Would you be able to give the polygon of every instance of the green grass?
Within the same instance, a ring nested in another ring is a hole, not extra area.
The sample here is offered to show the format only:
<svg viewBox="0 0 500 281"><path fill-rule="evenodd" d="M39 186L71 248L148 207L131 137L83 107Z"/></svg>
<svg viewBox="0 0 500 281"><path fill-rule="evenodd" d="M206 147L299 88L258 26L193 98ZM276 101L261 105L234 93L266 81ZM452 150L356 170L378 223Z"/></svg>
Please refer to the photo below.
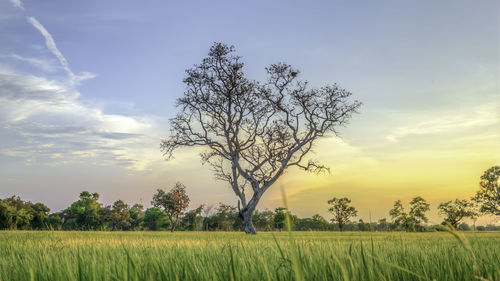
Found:
<svg viewBox="0 0 500 281"><path fill-rule="evenodd" d="M264 233L252 236L241 233L155 232L50 232L4 231L0 233L0 280L199 280L496 280L500 280L500 233L459 233L455 236L447 232L429 233L371 233L301 232Z"/></svg>

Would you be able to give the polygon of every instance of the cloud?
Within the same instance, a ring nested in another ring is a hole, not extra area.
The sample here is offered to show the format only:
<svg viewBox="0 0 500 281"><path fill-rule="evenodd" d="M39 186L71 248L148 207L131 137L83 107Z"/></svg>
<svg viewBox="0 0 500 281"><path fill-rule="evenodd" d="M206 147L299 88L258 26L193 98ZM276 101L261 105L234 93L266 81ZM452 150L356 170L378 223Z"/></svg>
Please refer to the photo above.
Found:
<svg viewBox="0 0 500 281"><path fill-rule="evenodd" d="M21 0L10 0L10 1L14 6L14 7L18 8L22 10L24 10L23 3L22 4Z"/></svg>
<svg viewBox="0 0 500 281"><path fill-rule="evenodd" d="M149 170L152 164L161 161L159 146L160 137L156 132L168 130L157 125L155 118L144 116L130 116L106 113L98 107L84 101L76 87L84 80L95 76L87 71L77 75L70 69L68 61L57 47L53 37L41 23L33 17L29 17L27 21L40 32L44 38L46 47L56 58L69 77L68 81L61 81L49 78L45 75L60 67L44 59L24 56L19 54L4 55L0 56L0 135L2 135L2 145L0 155L22 159L28 165L40 164L47 165L65 165L73 163L82 163L103 166L119 166L134 170ZM44 71L40 74L24 74L8 64L2 62L2 58L23 61Z"/></svg>
<svg viewBox="0 0 500 281"><path fill-rule="evenodd" d="M45 72L54 72L57 68L52 61L48 61L43 59L38 58L26 57L16 54L12 54L7 57L9 57L15 59L19 61L25 62L40 69Z"/></svg>
<svg viewBox="0 0 500 281"><path fill-rule="evenodd" d="M38 20L33 17L28 17L28 22L34 26L42 35L45 39L46 46L54 55L59 61L62 67L67 73L71 84L77 84L82 81L88 79L96 77L93 73L85 72L79 75L75 75L70 68L68 63L66 59L57 47L55 42L52 36Z"/></svg>
<svg viewBox="0 0 500 281"><path fill-rule="evenodd" d="M497 112L498 108L495 104L490 104L486 105L480 106L474 108L469 112L455 113L457 112L448 112L435 116L416 116L417 121L410 125L395 128L386 138L388 140L392 142L396 142L405 137L417 135L425 135L461 131L473 128L493 125L499 123L499 117Z"/></svg>
<svg viewBox="0 0 500 281"><path fill-rule="evenodd" d="M161 130L157 126L154 118L107 114L97 107L84 103L80 98L80 93L70 85L38 76L20 74L0 64L0 135L11 136L15 140L10 143L4 142L0 153L7 156L23 158L32 162L40 162L53 165L82 162L88 161L89 157L99 165L119 165L130 169L141 170L148 169L149 165L156 161L161 161L161 155L158 149L160 136L156 135L156 131Z"/></svg>

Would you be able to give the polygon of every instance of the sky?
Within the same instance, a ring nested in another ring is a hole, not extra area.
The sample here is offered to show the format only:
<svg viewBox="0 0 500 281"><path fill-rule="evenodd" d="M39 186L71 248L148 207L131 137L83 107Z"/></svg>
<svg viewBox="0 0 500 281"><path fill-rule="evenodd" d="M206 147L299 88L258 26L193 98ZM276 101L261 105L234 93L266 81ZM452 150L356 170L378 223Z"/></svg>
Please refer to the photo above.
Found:
<svg viewBox="0 0 500 281"><path fill-rule="evenodd" d="M174 160L165 161L159 149L161 139L169 135L168 120L176 114L175 100L183 95L185 71L206 57L211 44L216 41L233 45L245 64L244 70L250 79L265 80L265 66L278 62L287 62L301 71L300 76L314 87L336 83L352 92L364 105L347 127L340 129L341 137L325 137L317 145L312 156L331 167L331 174L318 176L290 170L262 198L258 209L272 209L282 205L280 186L285 188L291 211L303 218L319 213L329 220L327 200L333 197L349 197L359 211L359 218L374 221L384 217L397 199L407 203L415 196L422 196L431 203L430 223L441 222L435 207L442 201L470 198L478 189L479 176L491 166L500 164L500 30L499 1L200 1L72 1L0 0L0 198L17 195L26 200L45 203L54 211L61 210L77 199L82 190L98 192L104 205L118 200L150 206L152 194L159 188L170 189L177 180L186 185L193 209L201 204L238 203L228 184L215 180L208 167L201 164L197 149L179 150ZM495 222L493 218L484 217L482 223Z"/></svg>

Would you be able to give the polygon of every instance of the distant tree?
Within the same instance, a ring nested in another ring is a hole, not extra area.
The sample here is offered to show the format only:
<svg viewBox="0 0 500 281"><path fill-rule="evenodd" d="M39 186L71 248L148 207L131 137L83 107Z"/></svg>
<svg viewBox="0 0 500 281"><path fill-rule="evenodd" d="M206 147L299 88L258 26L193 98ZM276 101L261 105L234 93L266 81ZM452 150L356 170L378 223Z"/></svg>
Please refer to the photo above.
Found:
<svg viewBox="0 0 500 281"><path fill-rule="evenodd" d="M394 226L397 228L402 228L408 231L423 231L424 227L423 223L428 222L428 217L427 219L426 214L430 209L430 204L426 202L426 200L419 196L417 196L410 201L410 210L407 214L403 207L401 200L397 200L394 205L393 209L391 209L389 213L393 221Z"/></svg>
<svg viewBox="0 0 500 281"><path fill-rule="evenodd" d="M417 196L410 201L410 207L409 216L412 221L412 224L417 231L423 231L423 223L427 223L428 221L426 214L430 209L430 205L426 200L419 196Z"/></svg>
<svg viewBox="0 0 500 281"><path fill-rule="evenodd" d="M474 210L474 204L467 200L461 200L457 199L454 201L449 201L439 204L438 209L440 214L445 216L444 222L451 224L453 228L457 229L459 224L464 218L471 217L475 216L476 214Z"/></svg>
<svg viewBox="0 0 500 281"><path fill-rule="evenodd" d="M144 227L145 227L149 230L153 230L153 231L162 229L170 226L170 223L166 214L162 209L158 208L148 208L145 212L143 222Z"/></svg>
<svg viewBox="0 0 500 281"><path fill-rule="evenodd" d="M316 231L317 230L328 230L329 226L329 224L327 220L323 217L318 214L316 214L312 216L312 219L314 223Z"/></svg>
<svg viewBox="0 0 500 281"><path fill-rule="evenodd" d="M385 218L383 218L378 221L378 222L376 230L379 231L389 231L391 226L390 225L387 221L387 219Z"/></svg>
<svg viewBox="0 0 500 281"><path fill-rule="evenodd" d="M9 229L27 229L31 228L31 221L33 220L35 211L33 210L31 202L26 202L22 200L17 196L13 196L3 200L9 207L7 213L10 213L10 222Z"/></svg>
<svg viewBox="0 0 500 281"><path fill-rule="evenodd" d="M195 231L199 231L203 229L203 217L201 216L202 210L203 212L204 205L201 205L197 208L189 211L185 213L181 220L181 225L184 230Z"/></svg>
<svg viewBox="0 0 500 281"><path fill-rule="evenodd" d="M285 208L279 207L281 208L276 208L275 211L273 221L274 219L274 228L280 230L280 231L285 227L286 219L286 208Z"/></svg>
<svg viewBox="0 0 500 281"><path fill-rule="evenodd" d="M142 226L144 218L144 209L143 205L139 204L134 204L129 210L131 229L134 230L140 230Z"/></svg>
<svg viewBox="0 0 500 281"><path fill-rule="evenodd" d="M54 214L50 214L47 219L47 228L51 230L61 230L63 223L64 222L62 218L59 213L52 213Z"/></svg>
<svg viewBox="0 0 500 281"><path fill-rule="evenodd" d="M500 173L500 166L493 166L484 172L480 179L480 190L475 194L474 200L480 205L480 210L483 214L487 214L491 215L500 216L500 187L499 183Z"/></svg>
<svg viewBox="0 0 500 281"><path fill-rule="evenodd" d="M113 216L112 206L105 206L98 209L98 216L101 223L100 224L100 229L98 230L114 230L112 226Z"/></svg>
<svg viewBox="0 0 500 281"><path fill-rule="evenodd" d="M181 182L177 182L173 188L169 192L165 192L163 189L158 189L156 194L154 194L151 204L156 207L163 209L169 218L171 223L171 231L172 233L175 229L179 221L179 217L183 212L189 205L190 200L185 190L186 188Z"/></svg>
<svg viewBox="0 0 500 281"><path fill-rule="evenodd" d="M129 230L131 226L131 220L129 210L129 206L121 200L118 200L113 203L111 210L111 225L110 225L112 230Z"/></svg>
<svg viewBox="0 0 500 281"><path fill-rule="evenodd" d="M500 230L500 226L496 226L492 224L487 224L485 228L486 231L496 231Z"/></svg>
<svg viewBox="0 0 500 281"><path fill-rule="evenodd" d="M252 218L253 222L253 224L257 230L268 230L272 228L274 221L273 222L274 217L274 213L270 210L267 209L263 211L255 210L255 211Z"/></svg>
<svg viewBox="0 0 500 281"><path fill-rule="evenodd" d="M80 198L77 202L72 203L70 207L63 211L63 218L66 220L64 225L66 229L93 230L101 229L103 225L103 221L100 214L102 207L98 201L99 197L99 193L92 193L92 194L87 191L80 192Z"/></svg>
<svg viewBox="0 0 500 281"><path fill-rule="evenodd" d="M396 228L400 227L407 228L408 224L408 215L404 210L401 200L397 200L394 204L393 210L392 208L389 212L389 213Z"/></svg>
<svg viewBox="0 0 500 281"><path fill-rule="evenodd" d="M306 158L314 144L319 139L337 133L337 128L346 125L361 104L357 101L349 102L351 93L334 84L317 89L309 89L307 82L297 80L299 71L286 64L274 64L267 68L269 79L265 84L247 79L242 71L243 67L239 57L232 55L234 48L221 43L214 43L207 57L200 64L186 71L187 75L183 82L187 85L183 96L176 101L180 111L171 121L171 135L160 144L167 159L171 159L176 148L199 146L207 149L202 155L202 161L211 165L217 179L228 182L241 203L239 214L243 223L243 230L247 233L257 234L252 222L252 215L263 194L292 166L308 171L317 173L328 170L325 166Z"/></svg>
<svg viewBox="0 0 500 281"><path fill-rule="evenodd" d="M478 231L485 231L486 230L485 226L477 226L476 229Z"/></svg>
<svg viewBox="0 0 500 281"><path fill-rule="evenodd" d="M220 202L216 209L216 214L214 215L214 219L216 227L219 230L223 230L227 231L236 229L239 225L239 218L237 214L236 207L229 205L224 204Z"/></svg>
<svg viewBox="0 0 500 281"><path fill-rule="evenodd" d="M32 206L30 206L33 211L33 217L30 223L32 229L47 229L48 227L48 221L50 210L47 206L41 203L38 203L34 204L29 204Z"/></svg>
<svg viewBox="0 0 500 281"><path fill-rule="evenodd" d="M359 219L358 224L358 230L361 231L370 231L372 230L372 226L368 223L365 222L361 219Z"/></svg>
<svg viewBox="0 0 500 281"><path fill-rule="evenodd" d="M464 223L460 223L457 228L458 230L465 231L470 231L471 229L471 228L467 223L463 222Z"/></svg>
<svg viewBox="0 0 500 281"><path fill-rule="evenodd" d="M329 225L328 221L318 214L316 214L312 216L314 217L308 218L298 219L296 226L296 230L308 230L321 231L328 230L329 226Z"/></svg>
<svg viewBox="0 0 500 281"><path fill-rule="evenodd" d="M6 202L2 200L0 200L0 229L15 229L16 227L15 222L15 218L16 212L15 208L11 206Z"/></svg>
<svg viewBox="0 0 500 281"><path fill-rule="evenodd" d="M357 211L354 206L349 206L351 200L345 197L343 198L335 198L335 197L328 201L328 204L332 206L329 208L329 212L334 216L331 221L335 223L339 226L340 231L343 231L343 228L346 223L349 222L350 218L357 216Z"/></svg>

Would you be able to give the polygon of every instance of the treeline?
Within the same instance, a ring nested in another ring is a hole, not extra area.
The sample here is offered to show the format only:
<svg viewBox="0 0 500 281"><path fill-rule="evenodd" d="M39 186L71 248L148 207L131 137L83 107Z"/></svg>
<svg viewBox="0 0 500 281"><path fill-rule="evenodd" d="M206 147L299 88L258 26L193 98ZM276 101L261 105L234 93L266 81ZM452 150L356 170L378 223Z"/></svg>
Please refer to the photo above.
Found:
<svg viewBox="0 0 500 281"><path fill-rule="evenodd" d="M153 207L145 209L142 205L136 204L131 206L119 200L108 206L99 203L99 194L85 191L80 194L79 199L61 212L51 213L49 208L41 203L32 203L13 196L0 201L0 229L25 230L118 230L126 231L139 230L171 230L176 218L171 219L163 208ZM290 217L291 226L293 230L302 231L407 231L430 231L439 230L439 226L430 226L422 224L426 219L425 215L427 203L419 197L411 201L409 212L405 212L400 201L396 202L390 213L392 222L384 218L374 222L366 222L361 219L357 221L348 220L340 226L334 214L334 218L329 221L319 215L315 215L310 218L301 218L283 208L277 208L273 210L256 210L252 218L253 223L257 230L264 231L272 230L279 231L286 228L286 215ZM237 207L220 203L216 206L208 205L202 205L195 209L184 212L178 219L176 230L199 231L239 231L241 227L241 220L238 214ZM500 230L500 226L489 225L475 227L479 231L486 230L490 231ZM460 230L473 230L467 223L460 222L456 227ZM330 200L329 202L341 202L348 206L349 201L346 197L341 200Z"/></svg>
<svg viewBox="0 0 500 281"><path fill-rule="evenodd" d="M146 209L140 204L129 206L120 199L107 207L98 202L99 194L85 191L80 194L79 199L61 212L51 213L49 208L41 203L26 202L15 196L0 200L0 229L63 230L155 230L226 231L237 231L242 229L242 211L235 207L220 203L216 207L202 205L195 209L186 211L190 201L184 185L178 182L169 192L160 189L154 194L151 203L153 207ZM288 215L292 230L341 231L425 231L442 229L439 225L429 226L426 213L430 210L430 205L424 198L417 196L410 201L406 210L401 200L397 200L389 213L391 220L381 219L377 222L351 221L357 215L357 211L348 198L333 198L326 202L331 206L328 210L334 217L329 221L319 215L315 215L310 218L299 218L283 207L274 210L254 211L252 218L252 222L256 229L261 231L272 230L283 230ZM467 217L475 222L480 215L488 215L500 217L500 190L498 181L500 177L500 166L494 166L484 172L480 182L480 189L471 200L459 199L440 203L438 207L439 214L444 217L442 224L461 230L471 230L470 226L463 222ZM500 230L500 226L489 225L476 227L474 222L474 230Z"/></svg>

